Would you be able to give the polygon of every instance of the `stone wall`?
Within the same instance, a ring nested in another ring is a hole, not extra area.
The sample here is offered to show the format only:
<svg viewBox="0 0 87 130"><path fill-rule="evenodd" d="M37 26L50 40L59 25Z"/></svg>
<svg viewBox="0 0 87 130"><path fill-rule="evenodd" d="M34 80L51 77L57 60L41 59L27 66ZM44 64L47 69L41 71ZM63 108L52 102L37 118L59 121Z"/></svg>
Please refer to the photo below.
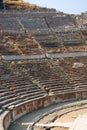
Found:
<svg viewBox="0 0 87 130"><path fill-rule="evenodd" d="M60 102L59 103L72 100L77 100L87 98L87 92L85 91L81 92L75 92L63 94L53 95L48 96L38 99L30 101L24 102L23 104L19 104L19 106L15 106L15 107L8 109L10 110L6 112L1 116L0 117L1 117L0 122L0 130L7 130L7 129L11 122L15 121L17 119L25 114L30 112L39 108L48 106L52 104L56 103Z"/></svg>
<svg viewBox="0 0 87 130"><path fill-rule="evenodd" d="M0 114L0 130L7 130L8 126L10 125L12 120L11 119L11 115L9 111L5 111L1 116Z"/></svg>

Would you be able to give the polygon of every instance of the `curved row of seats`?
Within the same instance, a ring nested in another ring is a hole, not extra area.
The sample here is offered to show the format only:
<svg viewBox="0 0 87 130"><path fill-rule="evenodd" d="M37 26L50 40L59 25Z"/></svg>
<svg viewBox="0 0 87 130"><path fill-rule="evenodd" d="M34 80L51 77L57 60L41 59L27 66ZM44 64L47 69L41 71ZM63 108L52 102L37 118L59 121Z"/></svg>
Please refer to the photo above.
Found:
<svg viewBox="0 0 87 130"><path fill-rule="evenodd" d="M85 91L87 90L87 57L79 57L77 58L62 58L53 60L48 59L38 60L27 60L7 61L0 61L0 112L1 114L4 110L9 109L10 106L15 106L21 104L22 104L27 101L36 100L36 99L48 96L55 95L72 93L73 91L73 93ZM73 67L74 63L78 62L77 61L83 65L82 67Z"/></svg>
<svg viewBox="0 0 87 130"><path fill-rule="evenodd" d="M43 62L43 61L39 63L35 62L33 63L29 61L22 61L19 63L16 62L15 64L17 69L21 71L22 70L24 74L25 75L31 79L31 80L37 84L49 94L64 93L72 92L72 91L74 92L80 89L79 84L84 86L85 88L87 84L86 79L87 76L85 72L87 70L87 67L79 68L72 68L73 64L75 61L74 59L71 67L67 65L67 64L69 61L66 62L66 60L65 60L66 64L64 64L64 63L60 62L61 65L58 64L56 59L56 64L53 59L53 61L51 61L55 63L54 64L50 62L49 60ZM77 82L75 82L75 79L79 79L80 80ZM84 59L84 61L86 66L87 63ZM81 70L84 73L80 73ZM66 68L63 68L63 64L64 65L65 65L64 67ZM79 75L81 75L80 78L79 77ZM84 90L83 87L82 90ZM83 71L84 69L85 71ZM72 74L73 72L73 76ZM81 77L82 75L82 79ZM81 83L80 81L81 79ZM80 62L80 59L79 60Z"/></svg>
<svg viewBox="0 0 87 130"><path fill-rule="evenodd" d="M18 31L18 33L19 33L23 32L25 36L26 35L28 34L34 36L37 41L41 47L50 53L62 52L62 50L66 51L71 50L70 47L72 47L72 50L76 52L75 47L78 51L82 51L86 48L82 46L86 46L85 38L86 36L78 30L78 28L74 21L75 21L75 18L69 15L65 14L61 12L57 12L53 11L49 12L44 12L44 9L43 11L39 12L41 11L34 12L36 11L18 11L20 12L15 11L11 13L10 11L7 11L0 13L0 31L6 31L6 30L10 32L14 31L13 33ZM0 42L0 53L1 51L2 55L6 55L8 52L8 55L13 54L11 55L28 54L40 54L41 50L38 49L38 45L34 42L30 41L27 42L23 40L26 44L20 44L22 43L19 39L20 43L19 42L15 40L14 46L8 42L8 40L6 44L2 44L4 43ZM1 40L2 42L2 36L0 33ZM31 47L32 45L34 48L33 50ZM10 38L11 42L14 42L11 40ZM65 49L63 48L61 47L65 47ZM5 54L4 51L1 50L5 50ZM21 35L23 35L22 33ZM79 49L78 47L79 45ZM68 46L68 50L67 48ZM14 37L15 39L15 36Z"/></svg>
<svg viewBox="0 0 87 130"><path fill-rule="evenodd" d="M52 32L46 31L45 29L45 31L40 33L40 31L38 34L38 32L32 35L34 36L32 38L31 36L27 34L28 35L24 34L12 34L4 33L0 33L0 55L24 55L22 54L31 55L35 55L42 54L43 52L43 50L45 50L49 53L53 53L62 52L61 49L61 43L62 43L68 53L68 51L67 46L68 48L72 47L73 49L73 51L75 51L74 47L77 47L77 51L79 51L79 46L83 52L83 50L85 50L84 46L86 46L86 45L81 38L80 34L78 33L80 32L59 33L55 34Z"/></svg>
<svg viewBox="0 0 87 130"><path fill-rule="evenodd" d="M87 90L87 58L86 60L87 57L81 57L83 58L79 57L80 58L74 58L75 59L73 63L73 58L69 58L65 61L65 60L62 61L60 65L61 65L62 68L67 76L68 79L70 83L74 85L74 87L77 91L81 90L80 91L82 90L83 91ZM76 65L78 66L75 66L75 62L77 64L82 64L82 66Z"/></svg>
<svg viewBox="0 0 87 130"><path fill-rule="evenodd" d="M45 92L44 90L37 86L37 84L34 84L30 79L25 77L22 73L15 69L11 68L11 65L9 63L5 62L1 62L0 65L0 73L1 71L0 76L0 109L4 110L11 106L12 105L16 105L20 103L22 103L29 100L35 100L33 99L44 97L46 93Z"/></svg>
<svg viewBox="0 0 87 130"><path fill-rule="evenodd" d="M19 34L12 34L4 33L0 33L0 55L20 55L25 54L29 55L36 54L41 54L41 50L40 52L37 42L35 42L35 39L28 35L22 34L23 35Z"/></svg>

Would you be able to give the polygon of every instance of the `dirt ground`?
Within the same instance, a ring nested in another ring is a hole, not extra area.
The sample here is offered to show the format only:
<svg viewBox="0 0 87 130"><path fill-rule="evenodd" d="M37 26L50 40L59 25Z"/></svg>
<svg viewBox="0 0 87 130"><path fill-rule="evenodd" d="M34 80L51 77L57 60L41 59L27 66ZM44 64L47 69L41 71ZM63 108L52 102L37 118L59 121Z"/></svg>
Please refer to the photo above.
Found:
<svg viewBox="0 0 87 130"><path fill-rule="evenodd" d="M75 120L79 115L87 113L87 108L83 108L85 109L76 110L69 113L65 114L56 120L55 122L71 122Z"/></svg>
<svg viewBox="0 0 87 130"><path fill-rule="evenodd" d="M87 105L85 105L82 107L75 106L67 109L62 109L64 110L57 111L46 116L37 123L39 123L43 124L47 123L51 123L51 122L55 123L60 122L66 123L69 122L73 122L79 115L87 113ZM56 128L51 128L51 130L69 130L67 128L63 128L55 127ZM45 130L45 128L42 128L36 127L35 130Z"/></svg>

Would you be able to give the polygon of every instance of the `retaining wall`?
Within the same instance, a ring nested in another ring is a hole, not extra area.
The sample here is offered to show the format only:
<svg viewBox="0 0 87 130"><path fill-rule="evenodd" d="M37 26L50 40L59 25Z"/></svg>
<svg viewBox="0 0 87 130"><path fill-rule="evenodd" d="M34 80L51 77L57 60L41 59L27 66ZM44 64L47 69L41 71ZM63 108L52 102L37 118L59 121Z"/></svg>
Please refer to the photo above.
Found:
<svg viewBox="0 0 87 130"><path fill-rule="evenodd" d="M87 98L87 92L85 91L81 92L77 92L67 93L55 95L46 96L42 98L34 100L28 101L18 105L19 106L14 106L10 107L8 111L2 112L4 113L0 115L0 130L7 130L7 129L11 123L12 122L19 118L25 114L30 112L39 108L48 106L52 104L56 103L60 102L59 103L72 100L75 100Z"/></svg>

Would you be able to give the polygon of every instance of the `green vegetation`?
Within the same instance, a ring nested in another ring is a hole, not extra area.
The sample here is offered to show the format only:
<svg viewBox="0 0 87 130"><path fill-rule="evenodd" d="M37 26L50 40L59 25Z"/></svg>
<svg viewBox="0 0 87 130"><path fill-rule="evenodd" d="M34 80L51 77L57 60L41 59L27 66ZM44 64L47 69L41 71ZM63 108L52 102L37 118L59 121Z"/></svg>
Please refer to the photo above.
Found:
<svg viewBox="0 0 87 130"><path fill-rule="evenodd" d="M71 118L75 119L79 116L77 115L76 115Z"/></svg>
<svg viewBox="0 0 87 130"><path fill-rule="evenodd" d="M75 107L79 107L83 106L83 104L79 103L75 105L77 106Z"/></svg>

